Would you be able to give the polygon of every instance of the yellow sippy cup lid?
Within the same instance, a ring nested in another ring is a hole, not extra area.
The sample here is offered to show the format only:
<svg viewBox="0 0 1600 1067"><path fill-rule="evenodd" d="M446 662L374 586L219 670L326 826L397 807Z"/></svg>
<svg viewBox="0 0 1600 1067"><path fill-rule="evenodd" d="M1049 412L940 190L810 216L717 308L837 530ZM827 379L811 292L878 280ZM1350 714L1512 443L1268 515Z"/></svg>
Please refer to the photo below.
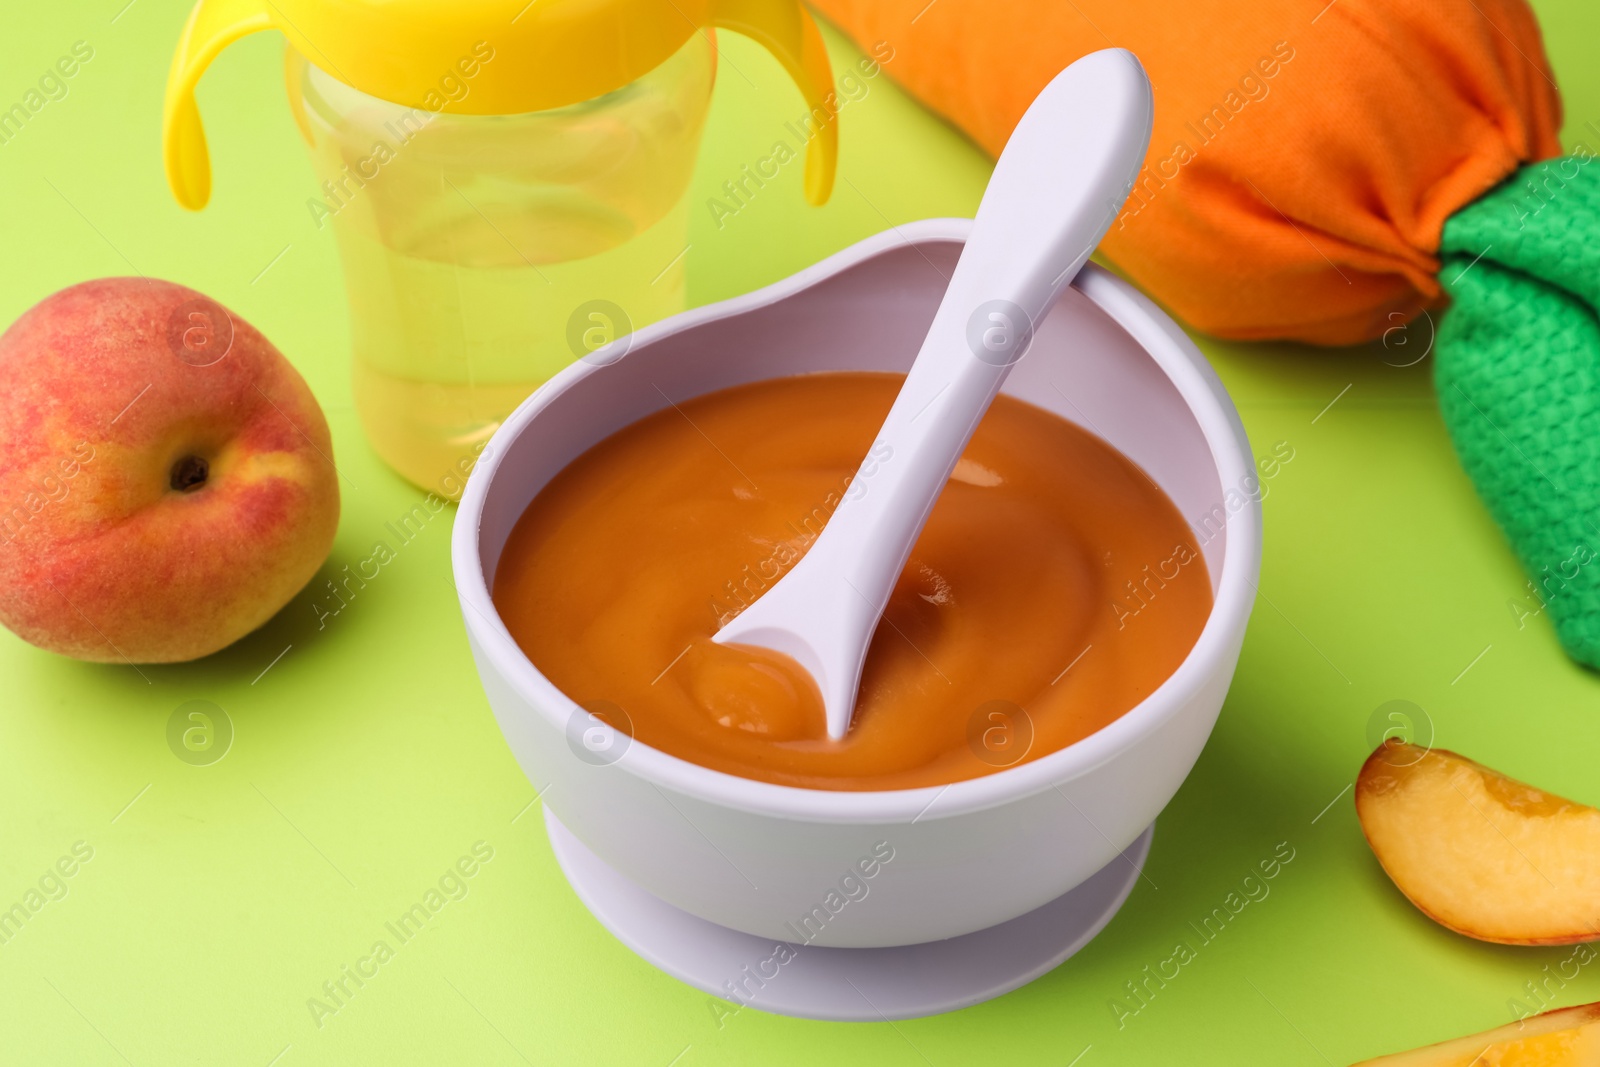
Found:
<svg viewBox="0 0 1600 1067"><path fill-rule="evenodd" d="M812 204L825 202L832 189L837 151L837 101L831 87L831 69L820 32L799 0L308 0L198 0L179 41L168 76L163 117L163 160L169 184L179 204L198 211L210 198L210 163L193 89L220 50L250 32L280 29L293 49L328 74L370 95L405 106L470 114L513 114L566 106L604 94L636 80L675 53L694 34L713 26L744 34L769 49L794 79L816 119L807 151L805 191ZM445 101L440 88L469 68L474 69L470 94ZM487 49L494 62L481 63Z"/></svg>

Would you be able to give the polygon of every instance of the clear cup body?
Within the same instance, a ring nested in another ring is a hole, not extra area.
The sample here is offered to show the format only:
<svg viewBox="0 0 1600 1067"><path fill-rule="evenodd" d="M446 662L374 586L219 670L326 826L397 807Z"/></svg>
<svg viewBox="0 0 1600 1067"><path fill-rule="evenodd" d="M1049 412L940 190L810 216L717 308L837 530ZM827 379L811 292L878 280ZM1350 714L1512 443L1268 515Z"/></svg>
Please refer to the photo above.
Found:
<svg viewBox="0 0 1600 1067"><path fill-rule="evenodd" d="M511 115L473 115L400 106L362 93L308 63L290 78L291 101L307 129L321 194L309 207L319 226L333 229L343 262L350 314L354 398L363 429L377 453L408 480L447 497L458 497L465 472L504 417L555 372L604 343L685 307L685 254L688 244L688 191L715 77L715 44L709 33L693 35L677 53L635 82L595 99L553 110ZM470 78L454 82L470 94Z"/></svg>

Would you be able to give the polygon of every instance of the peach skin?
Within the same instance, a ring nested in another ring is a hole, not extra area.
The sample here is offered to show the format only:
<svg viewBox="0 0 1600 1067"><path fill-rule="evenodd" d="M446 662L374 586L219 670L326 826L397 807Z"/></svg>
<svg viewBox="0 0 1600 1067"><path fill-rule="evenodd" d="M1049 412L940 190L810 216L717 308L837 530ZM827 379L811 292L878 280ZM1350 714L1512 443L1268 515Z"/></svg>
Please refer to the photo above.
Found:
<svg viewBox="0 0 1600 1067"><path fill-rule="evenodd" d="M261 626L306 584L330 551L338 520L339 496L328 426L308 386L278 350L250 325L194 290L159 280L107 278L74 285L39 302L0 336L0 622L40 648L89 661L144 663L186 661L214 652Z"/></svg>

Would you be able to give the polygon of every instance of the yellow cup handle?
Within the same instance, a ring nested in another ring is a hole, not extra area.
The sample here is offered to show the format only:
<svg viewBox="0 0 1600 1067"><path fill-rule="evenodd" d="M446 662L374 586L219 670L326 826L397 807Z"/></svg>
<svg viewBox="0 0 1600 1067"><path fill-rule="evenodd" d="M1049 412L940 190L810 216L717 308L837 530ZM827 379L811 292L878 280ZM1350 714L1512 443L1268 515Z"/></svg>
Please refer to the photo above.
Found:
<svg viewBox="0 0 1600 1067"><path fill-rule="evenodd" d="M286 44L284 68L285 83L291 112L296 125L307 145L312 147L315 143L313 129L306 109L302 84L309 63L300 52L291 45Z"/></svg>
<svg viewBox="0 0 1600 1067"><path fill-rule="evenodd" d="M715 26L737 32L760 43L779 60L801 91L811 111L814 129L808 141L805 174L805 195L815 206L827 202L834 184L838 146L837 97L832 87L831 65L818 27L800 0L714 0L712 21Z"/></svg>
<svg viewBox="0 0 1600 1067"><path fill-rule="evenodd" d="M163 112L163 163L170 188L181 206L198 211L209 200L211 179L208 150L194 92L201 75L224 47L249 34L273 27L271 16L261 0L200 0L194 8L177 47L168 75Z"/></svg>

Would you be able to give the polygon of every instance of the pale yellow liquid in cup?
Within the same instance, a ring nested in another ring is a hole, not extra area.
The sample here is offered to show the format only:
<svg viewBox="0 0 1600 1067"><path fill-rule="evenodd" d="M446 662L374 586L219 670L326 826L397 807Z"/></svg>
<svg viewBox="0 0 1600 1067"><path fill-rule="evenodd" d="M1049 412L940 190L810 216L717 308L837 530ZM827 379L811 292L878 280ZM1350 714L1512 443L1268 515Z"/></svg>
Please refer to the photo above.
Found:
<svg viewBox="0 0 1600 1067"><path fill-rule="evenodd" d="M525 115L483 116L406 109L362 94L312 67L301 81L304 111L313 134L322 205L307 209L337 236L350 306L354 397L363 428L377 453L408 480L446 496L459 496L462 473L506 415L552 375L600 345L684 308L689 186L714 75L713 45L697 35L676 55L634 84L582 105Z"/></svg>

